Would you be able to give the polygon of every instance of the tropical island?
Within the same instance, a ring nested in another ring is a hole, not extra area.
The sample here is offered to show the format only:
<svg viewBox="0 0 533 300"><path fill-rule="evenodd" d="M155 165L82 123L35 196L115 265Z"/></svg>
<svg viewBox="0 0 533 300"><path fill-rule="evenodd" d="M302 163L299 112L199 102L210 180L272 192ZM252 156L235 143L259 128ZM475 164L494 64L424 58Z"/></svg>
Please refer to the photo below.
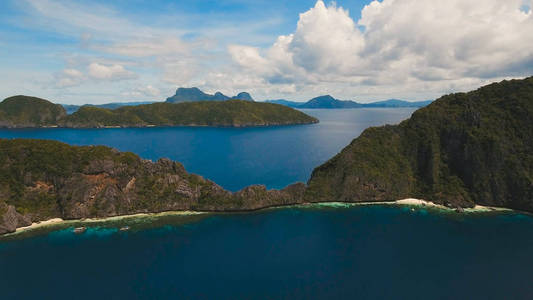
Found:
<svg viewBox="0 0 533 300"><path fill-rule="evenodd" d="M489 85L472 92L447 95L414 113L412 117L398 125L369 128L336 156L314 170L307 184L297 183L280 190L268 190L262 185L251 186L234 193L225 190L216 184L197 175L187 173L180 163L164 159L155 162L144 160L135 154L101 146L76 147L53 141L15 139L11 140L0 139L0 233L14 232L16 228L55 218L68 219L99 218L122 215L184 210L203 211L244 211L276 206L318 202L379 203L411 198L428 200L435 204L460 210L480 205L533 212L533 140L529 138L533 133L533 77L520 80L505 81Z"/></svg>
<svg viewBox="0 0 533 300"><path fill-rule="evenodd" d="M318 123L317 119L297 110L280 105L242 100L186 102L174 103L168 102L129 106L122 106L115 109L111 109L92 106L83 106L69 116L62 106L40 98L24 96L15 96L6 99L0 103L0 127L9 128L48 127L89 128L112 127L139 127L162 126L219 126L238 127L307 124Z"/></svg>

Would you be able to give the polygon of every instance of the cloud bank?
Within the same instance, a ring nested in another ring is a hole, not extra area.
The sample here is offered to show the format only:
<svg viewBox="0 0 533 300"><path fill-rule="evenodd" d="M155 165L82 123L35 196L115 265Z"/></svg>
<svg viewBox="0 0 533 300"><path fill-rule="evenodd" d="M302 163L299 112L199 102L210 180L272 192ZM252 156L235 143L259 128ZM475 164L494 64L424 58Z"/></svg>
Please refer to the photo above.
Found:
<svg viewBox="0 0 533 300"><path fill-rule="evenodd" d="M210 93L221 91L228 95L248 90L257 99L287 98L293 100L305 100L321 94L329 94L342 99L354 99L362 102L391 98L418 100L432 99L446 93L469 90L494 81L533 75L533 0L392 0L372 1L351 13L340 5L319 0L310 8L298 6L299 16L295 13L285 15L288 26L268 32L279 23L283 13L278 7L287 5L272 1L259 5L278 8L265 16L258 12L248 19L231 19L224 10L195 15L183 12L181 6L166 14L160 3L153 3L156 8L147 15L144 11L128 10L126 4L82 1L34 0L11 1L18 10L0 21L0 34L7 39L0 41L8 56L0 73L8 80L0 89L3 96L23 93L46 97L57 101L83 103L147 100L161 100L173 93L177 86L197 86ZM257 4L243 1L238 6L252 6ZM10 33L10 26L18 29Z"/></svg>
<svg viewBox="0 0 533 300"><path fill-rule="evenodd" d="M533 75L533 18L530 0L486 0L482 1L466 0L433 1L423 0L393 0L373 1L365 6L358 21L353 20L347 11L333 3L328 6L320 0L315 6L300 15L296 30L292 34L279 36L274 44L266 49L240 45L231 45L228 49L235 63L246 71L249 75L261 80L266 84L296 86L298 90L328 90L334 87L343 92L344 96L374 93L378 94L393 93L404 94L410 90L429 94L470 87L501 78Z"/></svg>

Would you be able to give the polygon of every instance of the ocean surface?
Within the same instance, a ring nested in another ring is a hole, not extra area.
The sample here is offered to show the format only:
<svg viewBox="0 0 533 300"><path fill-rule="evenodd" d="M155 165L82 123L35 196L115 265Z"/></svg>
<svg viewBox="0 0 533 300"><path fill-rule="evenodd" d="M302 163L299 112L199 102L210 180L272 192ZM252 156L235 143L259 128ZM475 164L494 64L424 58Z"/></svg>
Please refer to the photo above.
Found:
<svg viewBox="0 0 533 300"><path fill-rule="evenodd" d="M410 117L415 108L401 108L395 109L375 108L371 109L304 110L304 112L316 117L320 120L319 124L273 127L235 128L184 127L160 128L74 129L53 128L39 129L0 129L0 138L29 138L58 140L73 145L107 145L123 151L131 151L146 159L156 160L165 157L182 163L188 171L212 180L227 189L235 191L252 184L263 184L270 188L281 188L298 181L306 182L314 168L331 158L347 145L365 129L371 126L378 126L386 124L395 124Z"/></svg>
<svg viewBox="0 0 533 300"><path fill-rule="evenodd" d="M113 224L94 225L85 234L75 235L70 227L28 238L0 242L0 299L530 299L533 295L533 217L513 213L501 213L485 215L464 215L388 206L323 207L273 209L243 214L217 214L191 217L175 216L154 224L133 223L129 232L119 232Z"/></svg>
<svg viewBox="0 0 533 300"><path fill-rule="evenodd" d="M76 223L57 225L0 239L0 299L533 299L533 216L516 212L498 212L469 214L386 205L356 206L328 204L271 209L248 213L147 217L88 224ZM235 190L256 182L277 189L293 182L307 180L312 169L338 152L367 127L398 122L410 116L412 109L355 109L351 110L307 110L322 121L316 125L237 129L225 128L162 128L81 130L57 129L0 130L0 137L16 137L54 139L77 145L102 144L134 152L149 160L166 157L183 162L188 170L214 180L226 188ZM89 230L82 234L73 234L73 227L87 225ZM128 231L118 231L125 224L132 228Z"/></svg>

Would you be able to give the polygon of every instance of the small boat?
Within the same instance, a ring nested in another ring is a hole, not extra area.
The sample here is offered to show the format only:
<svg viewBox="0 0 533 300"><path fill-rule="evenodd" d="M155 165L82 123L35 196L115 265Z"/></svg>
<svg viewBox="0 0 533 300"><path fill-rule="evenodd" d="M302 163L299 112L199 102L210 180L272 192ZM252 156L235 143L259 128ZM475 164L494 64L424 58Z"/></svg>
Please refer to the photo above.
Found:
<svg viewBox="0 0 533 300"><path fill-rule="evenodd" d="M85 232L87 229L87 228L83 226L84 227L78 227L73 230L73 232L77 234L81 234Z"/></svg>
<svg viewBox="0 0 533 300"><path fill-rule="evenodd" d="M128 226L124 226L120 228L120 231L127 231L131 228Z"/></svg>

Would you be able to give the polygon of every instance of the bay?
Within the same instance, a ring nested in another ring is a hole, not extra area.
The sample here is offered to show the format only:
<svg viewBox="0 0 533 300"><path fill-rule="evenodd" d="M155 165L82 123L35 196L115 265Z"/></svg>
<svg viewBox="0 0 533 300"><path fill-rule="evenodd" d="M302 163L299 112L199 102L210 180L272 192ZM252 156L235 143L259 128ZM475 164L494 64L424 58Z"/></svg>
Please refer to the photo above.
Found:
<svg viewBox="0 0 533 300"><path fill-rule="evenodd" d="M410 117L415 108L368 108L370 109L303 110L308 114L318 118L320 123L311 125L241 128L185 127L141 128L78 129L56 128L30 129L0 129L0 138L28 138L57 140L73 145L106 145L124 151L131 151L146 159L156 160L165 157L182 163L189 172L196 173L214 181L225 188L234 191L253 184L263 184L270 188L281 188L298 181L307 182L313 169L333 156L346 146L365 129L371 126L378 126L386 124L395 124Z"/></svg>
<svg viewBox="0 0 533 300"><path fill-rule="evenodd" d="M352 299L530 299L533 294L531 275L533 268L533 216L517 212L500 212L468 214L386 205L354 206L313 205L272 209L249 213L137 218L119 221L87 224L89 230L78 236L72 229L80 224L65 224L0 239L0 299ZM297 181L307 181L313 168L336 154L367 127L394 124L409 117L415 109L354 109L350 110L305 110L322 121L313 125L258 128L195 128L191 127L104 129L32 129L0 130L0 137L52 139L75 145L105 145L136 153L147 159L166 157L182 162L188 170L213 180L232 191L250 184L265 184L270 188L280 188ZM118 231L124 225L131 226L129 232Z"/></svg>

